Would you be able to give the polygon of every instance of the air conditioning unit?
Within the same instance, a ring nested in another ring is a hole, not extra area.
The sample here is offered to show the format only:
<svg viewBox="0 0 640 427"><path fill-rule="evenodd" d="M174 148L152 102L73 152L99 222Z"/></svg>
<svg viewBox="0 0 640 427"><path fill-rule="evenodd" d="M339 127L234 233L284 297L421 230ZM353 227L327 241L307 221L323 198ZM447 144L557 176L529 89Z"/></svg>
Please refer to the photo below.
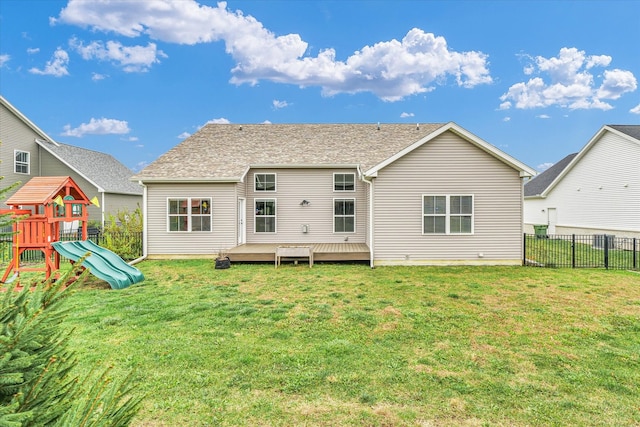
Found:
<svg viewBox="0 0 640 427"><path fill-rule="evenodd" d="M593 248L600 249L605 249L605 236L606 238L606 242L608 249L615 249L615 235L597 234L593 236Z"/></svg>

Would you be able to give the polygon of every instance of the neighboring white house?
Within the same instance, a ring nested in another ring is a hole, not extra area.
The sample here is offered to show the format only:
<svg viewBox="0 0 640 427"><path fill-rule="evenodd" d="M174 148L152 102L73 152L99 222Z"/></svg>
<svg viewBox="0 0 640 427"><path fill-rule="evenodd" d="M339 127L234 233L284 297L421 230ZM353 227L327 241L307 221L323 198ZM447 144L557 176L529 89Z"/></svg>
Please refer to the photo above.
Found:
<svg viewBox="0 0 640 427"><path fill-rule="evenodd" d="M0 175L5 178L0 182L4 188L18 181L24 184L33 177L46 176L70 176L90 198L97 197L101 207L91 206L88 209L90 220L101 222L110 214L114 214L123 209L131 211L142 205L142 186L129 180L134 173L110 155L95 151L56 142L3 97L0 95ZM0 201L0 208L7 208L4 201Z"/></svg>
<svg viewBox="0 0 640 427"><path fill-rule="evenodd" d="M240 259L239 248L249 253L255 248L254 258L244 255L243 260L273 260L275 245L307 245L328 251L314 256L316 260L365 259L373 265L402 264L520 264L522 259L523 207L523 180L535 174L532 169L455 124L417 125L395 124L313 124L207 125L162 156L132 178L144 185L145 255L156 258L213 256L222 251L229 251L232 259ZM266 251L266 258L256 254Z"/></svg>
<svg viewBox="0 0 640 427"><path fill-rule="evenodd" d="M579 152L571 154L546 171L525 184L525 229L529 232L533 232L533 225L548 225L548 234L608 234L624 237L640 237L640 125L604 125Z"/></svg>

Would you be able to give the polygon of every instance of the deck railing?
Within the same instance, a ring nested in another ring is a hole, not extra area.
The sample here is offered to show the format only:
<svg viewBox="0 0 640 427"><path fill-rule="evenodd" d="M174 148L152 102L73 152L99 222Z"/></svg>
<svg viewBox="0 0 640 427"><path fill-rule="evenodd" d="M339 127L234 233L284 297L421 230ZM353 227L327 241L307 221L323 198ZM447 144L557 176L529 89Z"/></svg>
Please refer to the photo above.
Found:
<svg viewBox="0 0 640 427"><path fill-rule="evenodd" d="M524 234L524 250L523 265L554 268L594 268L640 270L640 239L603 234L585 235L570 235Z"/></svg>

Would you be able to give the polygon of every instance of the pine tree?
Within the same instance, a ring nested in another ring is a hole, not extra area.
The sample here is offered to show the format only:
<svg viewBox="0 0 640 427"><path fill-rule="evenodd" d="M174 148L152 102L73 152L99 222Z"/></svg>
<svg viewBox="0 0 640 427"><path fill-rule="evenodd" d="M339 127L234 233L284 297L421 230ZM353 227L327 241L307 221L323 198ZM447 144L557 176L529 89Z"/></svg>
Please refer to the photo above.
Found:
<svg viewBox="0 0 640 427"><path fill-rule="evenodd" d="M83 272L78 279L67 287L65 285L79 272L71 269L56 280L52 279L18 291L5 284L0 291L0 427L59 426L115 427L128 425L137 412L141 399L134 394L133 379L131 375L118 382L112 382L109 368L96 379L75 377L73 371L78 356L67 345L72 332L60 325L69 309L64 309L64 301L83 280L88 271ZM0 220L0 228L12 223L13 219L3 216ZM6 195L8 189L0 189L0 196Z"/></svg>

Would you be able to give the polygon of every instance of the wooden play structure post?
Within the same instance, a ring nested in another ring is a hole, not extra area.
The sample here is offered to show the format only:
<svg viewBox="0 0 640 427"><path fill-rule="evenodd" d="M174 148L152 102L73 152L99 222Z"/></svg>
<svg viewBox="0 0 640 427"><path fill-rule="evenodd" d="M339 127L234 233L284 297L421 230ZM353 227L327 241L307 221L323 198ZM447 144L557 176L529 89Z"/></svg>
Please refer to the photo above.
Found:
<svg viewBox="0 0 640 427"><path fill-rule="evenodd" d="M60 240L61 234L61 225L73 225L77 221L82 224L81 240L87 240L88 205L93 204L70 176L59 177L34 177L13 194L5 203L10 209L0 210L0 213L9 214L18 219L13 225L13 232L12 259L0 281L5 284L12 270L17 277L22 271L44 271L47 279L60 268L60 255L52 248L52 243ZM43 252L45 261L45 267L25 267L20 264L21 254L27 250L39 250Z"/></svg>

